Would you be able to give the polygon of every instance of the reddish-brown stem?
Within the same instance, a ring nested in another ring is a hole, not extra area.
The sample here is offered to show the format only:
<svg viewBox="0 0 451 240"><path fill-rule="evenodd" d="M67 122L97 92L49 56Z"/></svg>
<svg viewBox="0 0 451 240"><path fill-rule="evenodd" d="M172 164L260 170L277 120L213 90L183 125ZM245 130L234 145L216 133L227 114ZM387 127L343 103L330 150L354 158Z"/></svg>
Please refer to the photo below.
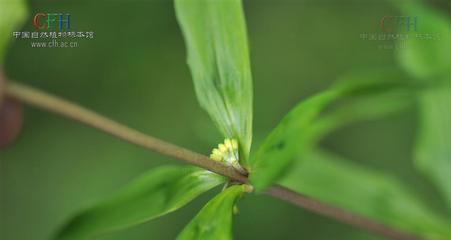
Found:
<svg viewBox="0 0 451 240"><path fill-rule="evenodd" d="M311 198L300 193L295 192L278 184L267 189L266 193L271 196L284 200L292 204L310 211L336 220L368 231L391 239L402 240L419 240L419 238L415 236L392 229L382 224L367 218L351 213L339 208L331 206L320 201Z"/></svg>

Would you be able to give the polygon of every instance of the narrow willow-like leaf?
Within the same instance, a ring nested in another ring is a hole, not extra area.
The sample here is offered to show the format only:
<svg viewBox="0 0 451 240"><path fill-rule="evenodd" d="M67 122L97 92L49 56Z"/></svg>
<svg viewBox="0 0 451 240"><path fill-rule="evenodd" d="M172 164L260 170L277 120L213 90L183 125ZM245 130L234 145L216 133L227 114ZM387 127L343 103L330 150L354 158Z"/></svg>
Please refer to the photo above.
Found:
<svg viewBox="0 0 451 240"><path fill-rule="evenodd" d="M308 99L297 106L283 119L264 141L256 153L251 159L250 180L256 190L261 190L271 184L282 175L289 166L293 159L296 153L304 151L309 148L312 136L307 131L321 111L331 102L339 97L339 92L333 91L327 91L318 95Z"/></svg>
<svg viewBox="0 0 451 240"><path fill-rule="evenodd" d="M13 38L13 31L18 31L18 27L22 24L26 17L27 8L24 0L13 0L15 1L7 0L0 0L0 65L3 64L4 58L6 51L7 45Z"/></svg>
<svg viewBox="0 0 451 240"><path fill-rule="evenodd" d="M250 150L252 135L252 84L245 21L241 0L175 0L176 13L187 45L188 61L194 82L197 97L201 105L208 113L223 134L228 138L238 139L242 155L241 160L244 165Z"/></svg>
<svg viewBox="0 0 451 240"><path fill-rule="evenodd" d="M451 88L443 88L426 91L420 97L420 122L419 133L416 146L415 155L415 162L417 167L436 184L443 194L447 202L451 213Z"/></svg>
<svg viewBox="0 0 451 240"><path fill-rule="evenodd" d="M336 206L355 212L393 227L413 233L426 239L435 240L451 239L451 222L428 207L414 196L405 185L396 179L381 172L365 168L327 152L317 150L304 152L303 161L296 162L287 176L280 181L281 185Z"/></svg>
<svg viewBox="0 0 451 240"><path fill-rule="evenodd" d="M409 31L410 35L409 39L402 42L406 46L399 49L397 54L400 64L409 72L415 76L422 79L428 79L432 81L440 79L443 75L450 76L451 72L451 18L440 12L421 4L416 1L409 3L400 3L401 9L404 15L410 17L411 26ZM412 24L416 21L416 26Z"/></svg>
<svg viewBox="0 0 451 240"><path fill-rule="evenodd" d="M150 171L137 179L123 189L118 195L111 199L77 215L61 230L55 239L68 240L88 239L111 231L120 229L135 225L158 217L168 213L174 211L183 206L202 193L224 182L224 178L214 173L196 168L191 168L174 166L162 167Z"/></svg>
<svg viewBox="0 0 451 240"><path fill-rule="evenodd" d="M232 220L233 210L236 200L245 192L245 185L236 185L228 188L209 201L184 229L177 238L177 240L196 240L200 239L205 240L228 240L232 239Z"/></svg>
<svg viewBox="0 0 451 240"><path fill-rule="evenodd" d="M415 161L416 167L433 181L445 196L451 212L451 107L451 88L448 86L451 81L451 18L438 11L424 5L416 3L417 4L404 4L400 6L405 16L417 16L417 30L416 34L429 34L439 39L427 40L417 38L409 39L406 43L406 48L398 50L398 59L407 72L411 74L416 79L427 82L435 82L438 80L444 80L448 85L440 88L427 90L419 95L419 102L420 124L415 153Z"/></svg>
<svg viewBox="0 0 451 240"><path fill-rule="evenodd" d="M390 91L372 96L361 97L350 101L342 106L321 116L313 125L310 131L315 132L316 139L320 138L326 134L345 125L360 121L375 120L394 114L399 114L399 113L415 106L416 100L416 95L411 91L404 91L401 89Z"/></svg>
<svg viewBox="0 0 451 240"><path fill-rule="evenodd" d="M251 159L251 169L250 179L256 189L260 190L268 186L279 178L290 165L295 155L300 154L311 147L316 140L326 132L347 122L351 122L355 119L363 119L392 111L393 108L379 107L376 112L373 108L357 110L355 108L347 113L345 108L342 108L341 112L334 113L323 121L321 121L320 115L328 106L341 100L349 98L356 101L392 90L408 88L409 84L396 80L389 80L401 78L398 73L389 73L378 76L364 75L359 74L349 77L349 81L331 88L300 103L283 118L283 119L264 141L256 153ZM371 79L367 81L356 81L356 79ZM384 100L381 104L388 104ZM398 107L397 104L392 107Z"/></svg>

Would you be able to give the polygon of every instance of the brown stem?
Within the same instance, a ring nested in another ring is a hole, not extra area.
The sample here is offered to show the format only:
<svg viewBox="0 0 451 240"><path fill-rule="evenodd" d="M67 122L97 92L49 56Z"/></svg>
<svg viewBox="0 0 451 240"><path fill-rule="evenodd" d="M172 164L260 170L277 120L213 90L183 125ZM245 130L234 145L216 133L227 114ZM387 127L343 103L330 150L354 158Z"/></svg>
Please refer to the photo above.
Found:
<svg viewBox="0 0 451 240"><path fill-rule="evenodd" d="M171 157L185 161L189 163L209 170L228 177L241 182L246 182L247 179L234 169L216 161L213 161L209 158L205 156L150 136L144 134L100 115L90 110L67 101L52 95L30 87L14 82L8 82L6 89L7 95L14 97L28 104L66 117L119 138L128 142Z"/></svg>
<svg viewBox="0 0 451 240"><path fill-rule="evenodd" d="M248 183L247 177L241 174L232 167L212 160L206 156L144 134L100 115L92 111L65 100L33 88L14 82L8 82L6 89L6 94L31 105L66 117L114 136L131 143L145 148L198 166L243 183ZM396 240L418 240L419 238L409 235L373 221L364 217L356 215L334 207L292 191L281 186L276 185L269 188L266 192L266 194L291 203L299 207L304 208L321 215L329 217L356 227L368 230L370 232Z"/></svg>
<svg viewBox="0 0 451 240"><path fill-rule="evenodd" d="M310 211L336 220L368 231L391 239L402 240L418 240L421 239L415 236L392 229L384 225L367 218L360 216L326 204L320 201L311 198L300 193L295 192L278 184L267 189L266 193L271 196L284 200L292 204Z"/></svg>

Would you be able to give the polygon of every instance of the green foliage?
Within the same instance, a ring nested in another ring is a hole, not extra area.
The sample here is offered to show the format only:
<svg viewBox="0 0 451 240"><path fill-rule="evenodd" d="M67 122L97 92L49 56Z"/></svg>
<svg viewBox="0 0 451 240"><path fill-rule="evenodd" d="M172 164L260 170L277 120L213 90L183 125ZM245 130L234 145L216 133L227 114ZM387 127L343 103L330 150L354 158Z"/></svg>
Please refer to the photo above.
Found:
<svg viewBox="0 0 451 240"><path fill-rule="evenodd" d="M158 217L171 212L183 206L201 194L224 182L224 178L218 175L208 171L190 167L190 168L174 166L162 167L148 172L127 186L115 197L88 210L83 212L72 219L57 236L56 239L87 239L111 231L135 225Z"/></svg>
<svg viewBox="0 0 451 240"><path fill-rule="evenodd" d="M435 10L420 4L401 5L404 14L410 16L418 16L418 32L439 35L439 39L426 41L417 39L409 39L407 43L407 48L401 49L398 53L398 59L400 63L405 69L409 73L415 78L427 82L435 82L439 80L445 81L447 85L434 89L430 89L419 94L420 118L420 125L415 152L415 162L418 169L431 179L439 188L446 198L449 207L451 210L451 187L449 184L451 181L451 115L450 111L451 101L451 64L451 19Z"/></svg>
<svg viewBox="0 0 451 240"><path fill-rule="evenodd" d="M248 50L248 46L244 16L240 0L221 0L217 1L199 0L176 0L175 4L177 16L186 42L188 55L188 63L191 70L198 99L201 105L208 113L225 137L238 139L242 156L240 160L244 165L250 150L252 135L252 84Z"/></svg>
<svg viewBox="0 0 451 240"><path fill-rule="evenodd" d="M416 196L412 195L407 187L396 179L383 173L360 166L329 153L317 150L304 152L303 161L298 161L291 169L290 173L280 183L285 186L333 205L341 207L363 215L394 227L418 234L426 239L445 240L451 237L450 221L435 213L421 202L416 200Z"/></svg>
<svg viewBox="0 0 451 240"><path fill-rule="evenodd" d="M391 177L376 171L363 168L327 153L312 150L318 139L338 127L356 121L378 118L411 106L413 93L417 90L415 83L402 82L403 74L381 71L377 73L369 72L347 76L345 81L301 102L290 111L264 141L255 154L249 158L252 139L252 84L246 28L241 0L175 0L176 14L187 45L188 63L191 71L198 100L225 137L239 140L240 162L250 170L250 179L256 190L261 191L286 174L290 165L292 170L282 181L283 185L337 206L351 210L394 227L418 234L426 239L441 240L451 238L450 222L416 199L402 183ZM108 232L142 223L176 210L203 193L224 182L224 178L208 171L181 167L163 167L147 173L130 184L113 198L75 216L57 235L55 239L88 239ZM449 172L451 166L450 155L451 116L447 109L451 103L451 90L446 88L428 90L421 94L421 128L416 154L416 165L435 181L451 202L451 188L447 185L451 180ZM451 26L446 18L419 4L405 6L406 15L419 15L423 33L441 32L442 40L428 42L412 39L409 47L398 51L398 58L404 68L416 78L429 81L433 78L450 79ZM232 216L236 201L245 191L246 185L234 185L226 189L209 201L179 235L177 239L232 239ZM0 49L7 42L11 30L25 14L23 3L0 0L2 4L0 11ZM223 151L215 157L222 158ZM302 161L293 162L297 158Z"/></svg>
<svg viewBox="0 0 451 240"><path fill-rule="evenodd" d="M13 0L15 1L7 0L0 0L0 64L4 63L3 62L5 53L6 53L7 45L13 38L12 33L17 30L20 25L26 19L27 8L24 0Z"/></svg>
<svg viewBox="0 0 451 240"><path fill-rule="evenodd" d="M348 76L346 81L301 102L290 111L264 141L256 153L251 159L251 172L250 179L258 191L268 186L284 174L285 170L290 166L295 156L311 148L317 139L329 131L348 122L374 117L388 113L405 106L409 99L398 98L398 103L391 106L387 106L387 99L383 100L390 91L406 91L414 88L410 84L400 81L401 77L398 72L387 72L383 74L374 74L368 73ZM351 107L347 108L343 107L334 112L321 116L321 113L333 104L345 100L352 100ZM358 106L362 107L366 104L370 104L371 108L358 108ZM401 94L397 93L398 96L405 96Z"/></svg>
<svg viewBox="0 0 451 240"><path fill-rule="evenodd" d="M442 88L444 89L431 90L423 93L420 97L420 126L415 153L415 162L417 167L431 179L439 188L444 195L447 201L449 209L451 210L451 134L451 114L450 110L451 102L451 88Z"/></svg>
<svg viewBox="0 0 451 240"><path fill-rule="evenodd" d="M236 201L245 191L245 185L235 185L226 189L208 202L180 234L177 238L179 240L190 240L194 239L211 240L228 240L232 239L232 220L233 210Z"/></svg>
<svg viewBox="0 0 451 240"><path fill-rule="evenodd" d="M243 12L241 2L237 0L224 1L176 0L176 12L188 46L188 61L193 77L197 96L201 105L210 115L213 120L225 136L229 138L237 139L240 147L241 161L246 160L249 153L252 135L252 86L246 32ZM174 167L169 167L152 171L134 182L120 193L117 197L84 212L72 219L69 223L59 234L57 239L84 239L110 231L138 224L160 216L177 209L202 193L223 182L223 178L207 171L190 170ZM231 239L231 226L232 210L236 200L244 191L245 186L233 186L226 189L207 204L185 229L178 239Z"/></svg>
<svg viewBox="0 0 451 240"><path fill-rule="evenodd" d="M308 130L321 111L331 102L340 96L337 91L332 90L321 93L302 102L292 110L270 134L265 140L256 153L251 159L251 171L250 178L251 182L257 190L263 189L271 184L282 175L284 171L291 163L295 154L306 150L310 145L312 137Z"/></svg>
<svg viewBox="0 0 451 240"><path fill-rule="evenodd" d="M431 34L439 39L428 40L412 37L405 41L406 47L399 50L397 55L400 63L409 73L421 79L425 79L436 80L443 77L443 75L451 75L451 23L450 18L422 4L416 3L413 0L410 4L401 4L401 10L405 16L417 17L417 32L414 34Z"/></svg>

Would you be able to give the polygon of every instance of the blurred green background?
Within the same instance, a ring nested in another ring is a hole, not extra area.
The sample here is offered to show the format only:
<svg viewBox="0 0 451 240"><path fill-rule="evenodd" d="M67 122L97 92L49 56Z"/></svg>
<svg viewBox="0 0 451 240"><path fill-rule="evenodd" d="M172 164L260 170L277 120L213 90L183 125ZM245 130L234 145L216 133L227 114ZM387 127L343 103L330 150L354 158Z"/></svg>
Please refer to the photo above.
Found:
<svg viewBox="0 0 451 240"><path fill-rule="evenodd" d="M7 53L5 70L8 77L58 95L90 108L104 115L149 134L205 154L223 140L208 117L198 106L190 74L186 64L185 47L171 1L156 0L108 1L69 0L57 1L29 1L29 16L21 31L33 31L32 16L39 12L58 12L71 13L73 30L94 31L96 36L91 40L80 40L78 48L53 49L49 48L31 48L29 40L16 40ZM0 151L0 240L46 240L61 224L75 213L113 194L116 190L141 173L153 167L165 164L180 164L178 161L144 150L89 128L40 110L26 107L24 128L18 141L8 149ZM325 88L349 71L361 68L376 68L396 65L393 50L379 49L377 43L360 39L360 33L380 32L379 22L382 16L398 14L391 4L381 1L356 1L268 0L264 1L244 1L249 35L254 86L254 148L287 112L299 101ZM374 169L382 170L403 180L436 211L446 209L435 187L421 175L414 171L412 160L412 149L417 122L416 109L412 107L382 120L362 122L334 132L321 143L324 147ZM234 218L234 236L240 239L380 239L362 231L308 212L269 197L251 195L240 202L240 214ZM106 236L100 239L173 239L208 199L207 194L178 211L148 223ZM431 2L451 13L449 3Z"/></svg>

